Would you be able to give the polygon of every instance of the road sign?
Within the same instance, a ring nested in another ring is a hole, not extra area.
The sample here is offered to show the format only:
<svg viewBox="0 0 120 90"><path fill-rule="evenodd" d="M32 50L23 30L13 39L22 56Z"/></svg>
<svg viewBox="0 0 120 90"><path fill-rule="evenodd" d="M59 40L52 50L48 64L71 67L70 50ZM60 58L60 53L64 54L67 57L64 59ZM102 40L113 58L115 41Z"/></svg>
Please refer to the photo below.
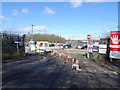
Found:
<svg viewBox="0 0 120 90"><path fill-rule="evenodd" d="M87 35L87 39L91 39L91 35Z"/></svg>
<svg viewBox="0 0 120 90"><path fill-rule="evenodd" d="M110 58L113 58L120 59L120 31L111 31L110 34Z"/></svg>
<svg viewBox="0 0 120 90"><path fill-rule="evenodd" d="M99 44L99 53L102 54L106 54L107 52L107 44Z"/></svg>

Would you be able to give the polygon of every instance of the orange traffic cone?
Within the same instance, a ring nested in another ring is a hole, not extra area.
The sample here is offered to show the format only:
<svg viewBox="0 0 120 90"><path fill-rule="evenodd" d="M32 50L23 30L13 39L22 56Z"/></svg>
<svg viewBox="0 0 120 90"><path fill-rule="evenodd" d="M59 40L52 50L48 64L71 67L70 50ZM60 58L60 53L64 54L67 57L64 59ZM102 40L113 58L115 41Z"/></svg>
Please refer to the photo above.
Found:
<svg viewBox="0 0 120 90"><path fill-rule="evenodd" d="M66 57L66 61L64 62L68 62L69 61L69 57L67 55Z"/></svg>

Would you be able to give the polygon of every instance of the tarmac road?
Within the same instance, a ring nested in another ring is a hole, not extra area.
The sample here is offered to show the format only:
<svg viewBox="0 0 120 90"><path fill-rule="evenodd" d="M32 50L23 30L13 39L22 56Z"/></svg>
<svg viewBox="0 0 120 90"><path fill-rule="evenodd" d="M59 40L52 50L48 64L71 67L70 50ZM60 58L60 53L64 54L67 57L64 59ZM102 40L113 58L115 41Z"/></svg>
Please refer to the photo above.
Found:
<svg viewBox="0 0 120 90"><path fill-rule="evenodd" d="M83 53L84 52L74 49L67 49L63 50L59 49L54 49L54 52L61 53L65 55L70 55L71 57L70 61L66 63L65 62L65 58L59 58L58 54L54 55L44 54L40 54L32 56L31 55L28 59L14 62L4 63L3 62L2 73L2 87L5 88L120 88L120 84L118 68L110 63L105 64L97 61L83 59L81 53ZM72 58L76 58L78 59L80 63L79 64L80 68L84 70L81 72L73 72L72 69L72 61L71 63ZM101 71L106 71L104 72L99 72ZM70 52L74 52L75 53L70 53Z"/></svg>

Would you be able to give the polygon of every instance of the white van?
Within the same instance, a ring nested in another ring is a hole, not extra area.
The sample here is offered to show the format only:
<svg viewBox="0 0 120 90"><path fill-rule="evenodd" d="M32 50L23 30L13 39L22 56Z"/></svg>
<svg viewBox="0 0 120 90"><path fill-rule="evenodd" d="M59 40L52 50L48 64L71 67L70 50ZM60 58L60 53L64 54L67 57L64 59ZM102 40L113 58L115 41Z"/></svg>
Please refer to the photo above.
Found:
<svg viewBox="0 0 120 90"><path fill-rule="evenodd" d="M51 51L49 47L49 42L47 41L37 41L36 47L36 51L39 52L50 52Z"/></svg>

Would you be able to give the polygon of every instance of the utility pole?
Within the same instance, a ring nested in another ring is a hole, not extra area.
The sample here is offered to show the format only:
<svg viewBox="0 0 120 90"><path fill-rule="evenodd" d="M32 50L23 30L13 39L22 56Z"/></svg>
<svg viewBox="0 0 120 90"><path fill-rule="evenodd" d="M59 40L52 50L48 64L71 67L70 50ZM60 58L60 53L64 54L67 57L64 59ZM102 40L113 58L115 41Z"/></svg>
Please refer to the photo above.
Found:
<svg viewBox="0 0 120 90"><path fill-rule="evenodd" d="M32 38L31 38L33 41L33 24L32 27Z"/></svg>
<svg viewBox="0 0 120 90"><path fill-rule="evenodd" d="M17 56L19 54L19 50L18 43L17 44Z"/></svg>
<svg viewBox="0 0 120 90"><path fill-rule="evenodd" d="M25 49L25 33L23 36L23 48L24 56L26 56Z"/></svg>

